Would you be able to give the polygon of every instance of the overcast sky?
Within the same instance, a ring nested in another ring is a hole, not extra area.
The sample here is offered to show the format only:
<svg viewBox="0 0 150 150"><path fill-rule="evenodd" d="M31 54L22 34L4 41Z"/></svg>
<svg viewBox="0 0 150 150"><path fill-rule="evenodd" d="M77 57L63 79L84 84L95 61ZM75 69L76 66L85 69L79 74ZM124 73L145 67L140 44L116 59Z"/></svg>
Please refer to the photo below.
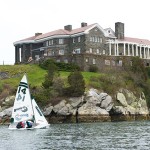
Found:
<svg viewBox="0 0 150 150"><path fill-rule="evenodd" d="M34 35L37 32L46 33L55 30L59 29L63 29L65 25L71 24L74 28L72 29L80 27L81 22L87 22L89 26L89 24L98 23L102 28L106 28L110 27L114 30L115 26L115 22L123 22L125 25L125 36L146 39L150 39L150 0L0 0L0 64L3 64L3 60L5 64L14 64L15 60L15 48L13 45L14 42Z"/></svg>

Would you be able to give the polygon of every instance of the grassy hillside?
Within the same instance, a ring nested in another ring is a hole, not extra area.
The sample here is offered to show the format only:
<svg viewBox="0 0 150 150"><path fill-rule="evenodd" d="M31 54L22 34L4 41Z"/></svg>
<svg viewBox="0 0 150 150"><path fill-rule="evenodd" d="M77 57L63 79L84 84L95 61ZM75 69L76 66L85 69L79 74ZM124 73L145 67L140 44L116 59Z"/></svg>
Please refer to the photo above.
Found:
<svg viewBox="0 0 150 150"><path fill-rule="evenodd" d="M0 68L0 72L7 72L10 77L11 78L4 79L0 81L0 88L1 86L6 84L10 86L10 87L17 88L18 85L24 73L26 73L28 77L28 81L30 85L39 87L40 85L41 87L43 80L44 82L45 73L46 75L46 70L45 70L41 68L37 65L5 65L1 65ZM89 83L91 77L96 77L100 75L99 73L85 72L81 73L83 74L86 84L87 87ZM60 71L60 76L67 79L67 78L70 73L71 72L66 72Z"/></svg>
<svg viewBox="0 0 150 150"><path fill-rule="evenodd" d="M141 69L143 67L137 67L135 68L134 66L140 66L138 65L134 65L132 69L135 69L133 70L126 70L122 71L112 70L105 72L105 74L100 73L86 72L82 72L83 77L84 77L86 88L86 90L91 87L98 89L107 93L113 96L119 89L124 88L125 88L139 95L142 91L144 92L148 101L149 107L150 105L150 80L150 76L146 79L145 77L148 72L150 75L150 70L148 67L146 72ZM45 80L45 76L48 72L37 65L31 65L27 64L29 65L19 65L5 66L1 65L0 68L0 73L4 72L7 73L7 74L9 78L3 79L0 80L0 99L12 94L12 93L15 94L18 85L24 73L26 73L28 77L28 81L30 85L30 87L36 87L36 90L37 88L42 86L42 82ZM60 71L60 77L65 80L62 80L67 83L67 78L70 73L71 72ZM55 95L55 92L51 91L54 92L50 94ZM40 98L38 99L44 99L42 98L44 97ZM59 82L57 85L59 86ZM39 92L38 90L37 93Z"/></svg>

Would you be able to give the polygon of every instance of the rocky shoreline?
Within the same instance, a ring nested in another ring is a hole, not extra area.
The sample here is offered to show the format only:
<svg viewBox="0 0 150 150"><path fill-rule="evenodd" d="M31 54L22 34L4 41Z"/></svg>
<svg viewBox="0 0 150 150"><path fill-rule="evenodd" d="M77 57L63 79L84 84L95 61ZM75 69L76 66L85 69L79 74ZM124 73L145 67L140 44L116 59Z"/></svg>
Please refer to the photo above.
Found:
<svg viewBox="0 0 150 150"><path fill-rule="evenodd" d="M109 95L106 93L102 93L99 91L95 89L91 89L85 93L84 96L80 97L76 97L65 99L64 99L54 106L50 104L46 107L43 109L43 113L46 117L50 124L51 123L79 123L90 122L121 121L145 120L150 120L149 111L146 101L144 93L140 93L138 98L133 92L129 91L126 89L120 89L113 98ZM12 107L6 107L9 105L7 104L12 105L15 98L14 96L10 96L5 99L1 100L0 113L0 122L1 124L5 124L9 123L10 118L12 109Z"/></svg>

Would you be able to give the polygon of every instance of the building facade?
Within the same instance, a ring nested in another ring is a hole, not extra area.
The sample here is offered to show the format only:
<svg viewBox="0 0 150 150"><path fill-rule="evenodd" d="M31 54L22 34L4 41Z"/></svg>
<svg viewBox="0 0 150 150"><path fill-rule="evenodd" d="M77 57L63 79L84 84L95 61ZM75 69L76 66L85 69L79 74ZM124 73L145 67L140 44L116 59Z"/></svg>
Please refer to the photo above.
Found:
<svg viewBox="0 0 150 150"><path fill-rule="evenodd" d="M145 65L149 66L150 60L150 41L148 40L135 38L125 37L124 34L124 24L120 22L115 22L115 32L110 28L104 29L97 23L89 25L85 22L81 22L81 27L76 29L72 29L72 25L68 25L64 26L64 29L61 29L50 32L44 34L40 33L35 33L35 35L31 37L15 42L14 41L15 51L15 63L20 63L37 62L41 59L45 59L50 58L55 59L57 62L74 63L78 64L83 71L88 71L91 65L97 66L99 70L105 69L106 67L111 68L117 67L121 67L124 62L122 61L130 62L130 58L137 56L144 60Z"/></svg>

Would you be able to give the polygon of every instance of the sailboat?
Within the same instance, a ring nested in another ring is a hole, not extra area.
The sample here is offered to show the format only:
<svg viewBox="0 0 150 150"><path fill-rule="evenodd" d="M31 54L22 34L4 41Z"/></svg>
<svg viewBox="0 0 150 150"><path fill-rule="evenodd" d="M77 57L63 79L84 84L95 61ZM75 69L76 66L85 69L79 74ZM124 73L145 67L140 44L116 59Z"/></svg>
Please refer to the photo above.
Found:
<svg viewBox="0 0 150 150"><path fill-rule="evenodd" d="M10 121L9 129L19 129L16 127L19 122L33 121L32 122L33 124L31 129L39 129L48 128L49 126L48 122L47 121L42 112L38 106L34 98L31 98L31 96L30 92L27 77L25 73L23 77L21 80L17 90L15 99L14 104ZM26 126L23 128L20 129L28 129L30 128L26 128Z"/></svg>

